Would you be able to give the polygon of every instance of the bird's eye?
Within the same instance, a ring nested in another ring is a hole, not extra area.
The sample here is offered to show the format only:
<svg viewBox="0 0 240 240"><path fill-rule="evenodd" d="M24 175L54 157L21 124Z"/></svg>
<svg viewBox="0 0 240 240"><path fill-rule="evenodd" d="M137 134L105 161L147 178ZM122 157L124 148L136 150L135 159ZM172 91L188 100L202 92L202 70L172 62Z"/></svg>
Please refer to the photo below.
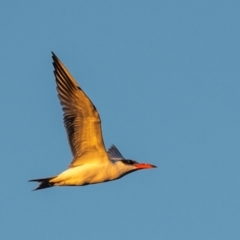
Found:
<svg viewBox="0 0 240 240"><path fill-rule="evenodd" d="M134 165L136 162L132 160L123 160L124 163L128 165Z"/></svg>
<svg viewBox="0 0 240 240"><path fill-rule="evenodd" d="M132 160L126 160L126 163L130 165L133 165L134 163L134 161Z"/></svg>

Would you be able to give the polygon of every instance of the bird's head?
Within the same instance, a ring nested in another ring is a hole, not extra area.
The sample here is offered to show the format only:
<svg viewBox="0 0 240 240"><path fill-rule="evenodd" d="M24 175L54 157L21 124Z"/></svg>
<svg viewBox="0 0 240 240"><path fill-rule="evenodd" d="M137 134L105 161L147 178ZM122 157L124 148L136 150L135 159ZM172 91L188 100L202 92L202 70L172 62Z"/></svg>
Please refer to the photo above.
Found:
<svg viewBox="0 0 240 240"><path fill-rule="evenodd" d="M121 172L120 177L122 177L134 171L146 169L156 168L156 166L151 164L145 163L139 163L136 161L129 159L123 159L116 162L119 168L119 172Z"/></svg>
<svg viewBox="0 0 240 240"><path fill-rule="evenodd" d="M115 145L113 145L109 148L108 152L109 160L113 163L115 167L116 173L115 177L118 178L122 177L134 171L145 169L157 168L156 167L156 166L151 164L145 163L138 163L137 161L129 159L124 158L123 156L118 149L117 149Z"/></svg>
<svg viewBox="0 0 240 240"><path fill-rule="evenodd" d="M156 166L151 164L145 163L139 163L133 160L129 159L125 159L120 161L125 165L130 167L135 170L139 170L146 169L156 168Z"/></svg>

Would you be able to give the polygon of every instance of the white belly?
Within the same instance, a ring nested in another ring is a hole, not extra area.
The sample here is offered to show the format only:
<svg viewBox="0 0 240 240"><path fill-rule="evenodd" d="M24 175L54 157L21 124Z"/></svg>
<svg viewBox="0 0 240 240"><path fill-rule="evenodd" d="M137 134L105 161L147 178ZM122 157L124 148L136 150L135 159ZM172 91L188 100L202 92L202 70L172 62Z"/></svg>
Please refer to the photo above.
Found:
<svg viewBox="0 0 240 240"><path fill-rule="evenodd" d="M70 168L58 175L58 176L54 178L49 182L54 183L55 186L65 186L69 185L78 186L89 184L93 184L112 180L116 179L118 177L118 173L115 170L114 164L110 163L108 163L105 165L100 164L102 165L91 163L93 164L86 164L72 168Z"/></svg>

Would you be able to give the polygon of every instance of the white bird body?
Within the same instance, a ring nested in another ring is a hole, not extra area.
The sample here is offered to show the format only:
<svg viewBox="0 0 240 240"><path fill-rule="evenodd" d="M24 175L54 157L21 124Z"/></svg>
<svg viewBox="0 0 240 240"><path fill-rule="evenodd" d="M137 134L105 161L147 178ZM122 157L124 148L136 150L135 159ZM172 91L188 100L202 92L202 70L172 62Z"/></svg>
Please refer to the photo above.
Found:
<svg viewBox="0 0 240 240"><path fill-rule="evenodd" d="M39 185L35 190L56 186L83 186L83 185L100 183L117 179L122 177L131 172L142 169L156 168L156 166L144 163L139 163L133 160L125 159L113 144L107 153L105 148L102 136L100 116L96 108L91 101L79 86L75 80L54 53L52 53L54 71L57 87L58 95L64 114L64 122L71 150L73 155L73 159L68 169L54 177L35 179L29 181L35 181L40 183Z"/></svg>
<svg viewBox="0 0 240 240"><path fill-rule="evenodd" d="M125 165L120 162L115 162L113 163L109 161L101 165L97 162L93 162L85 164L72 168L67 169L56 177L49 181L50 183L54 183L55 186L63 186L67 185L72 186L82 186L84 185L100 183L117 179L121 176L127 171L132 169L132 167L127 165Z"/></svg>

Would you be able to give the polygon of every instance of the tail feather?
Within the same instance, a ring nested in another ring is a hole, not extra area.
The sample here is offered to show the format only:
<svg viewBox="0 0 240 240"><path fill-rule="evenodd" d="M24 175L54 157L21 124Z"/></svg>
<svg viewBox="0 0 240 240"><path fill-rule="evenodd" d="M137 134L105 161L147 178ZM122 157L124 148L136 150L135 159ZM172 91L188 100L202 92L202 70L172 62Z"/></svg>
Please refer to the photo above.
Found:
<svg viewBox="0 0 240 240"><path fill-rule="evenodd" d="M37 188L33 189L33 191L42 189L47 188L54 186L54 183L50 183L50 180L56 177L49 177L49 178L33 179L28 181L31 182L39 182L39 186Z"/></svg>

